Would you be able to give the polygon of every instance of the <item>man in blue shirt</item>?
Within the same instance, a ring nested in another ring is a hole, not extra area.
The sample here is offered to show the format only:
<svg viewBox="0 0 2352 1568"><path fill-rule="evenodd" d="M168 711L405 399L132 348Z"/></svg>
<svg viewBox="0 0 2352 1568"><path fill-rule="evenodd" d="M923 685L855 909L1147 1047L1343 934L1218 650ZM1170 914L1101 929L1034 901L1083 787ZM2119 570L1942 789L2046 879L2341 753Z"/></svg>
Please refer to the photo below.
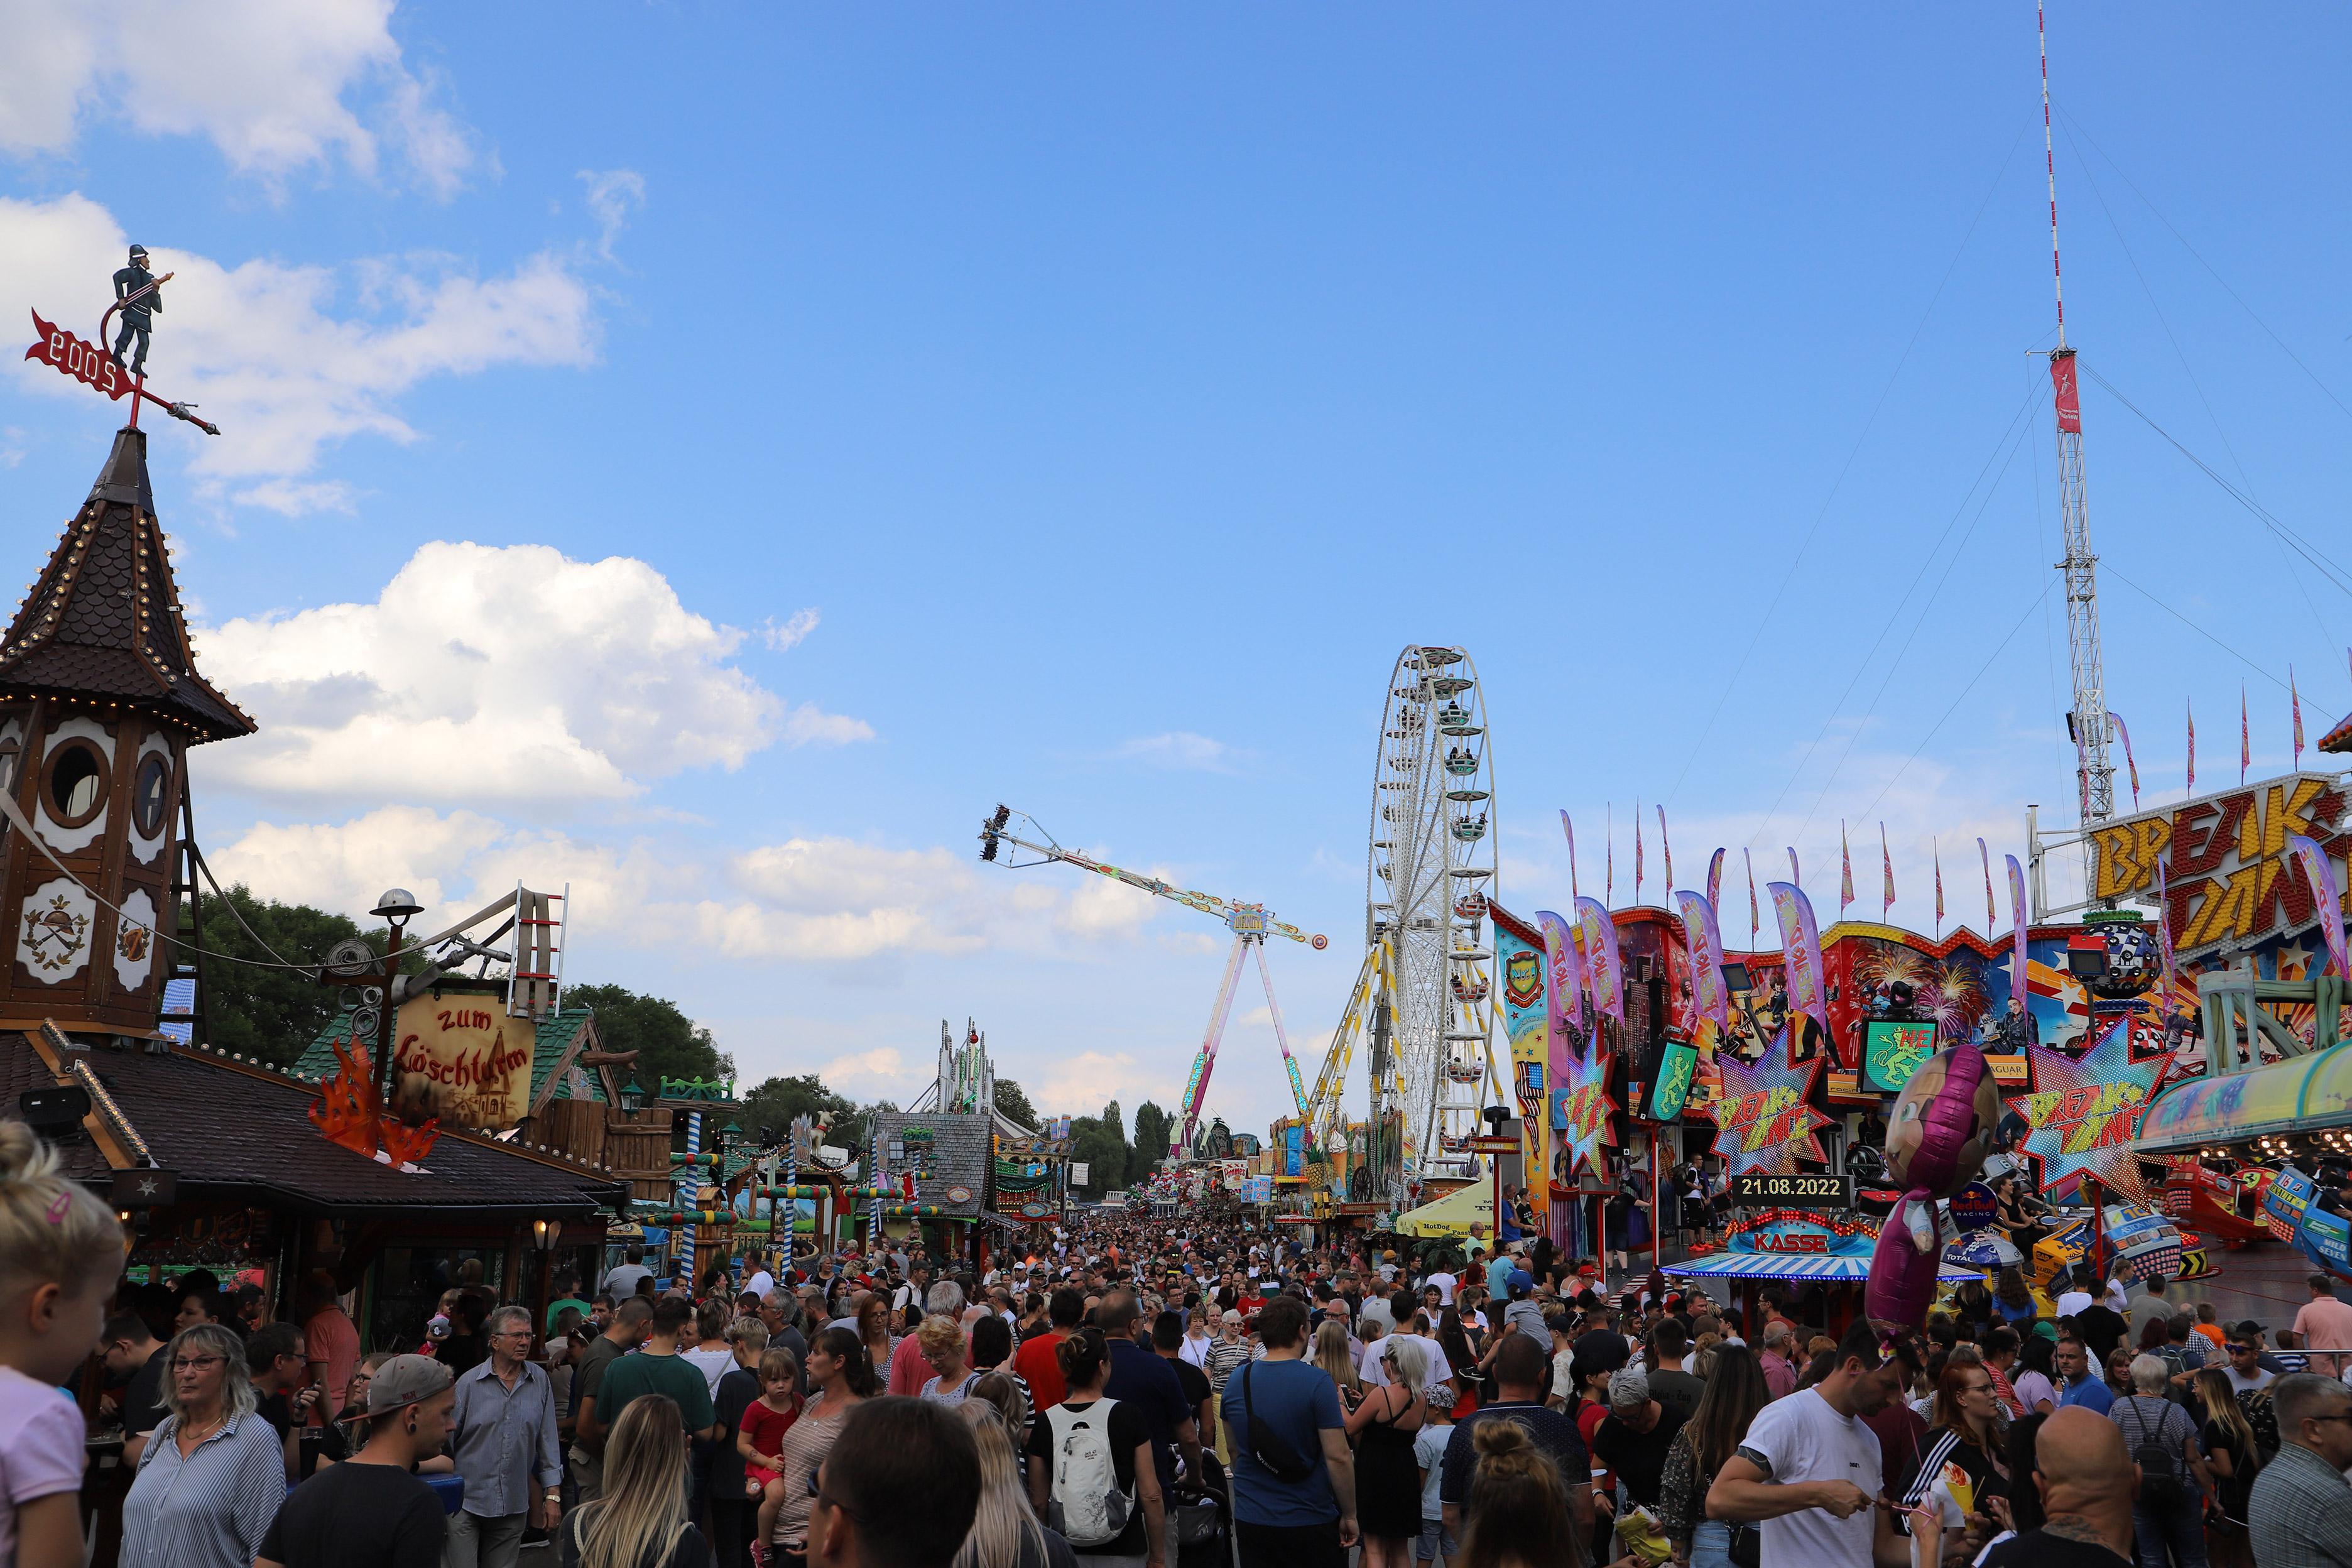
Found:
<svg viewBox="0 0 2352 1568"><path fill-rule="evenodd" d="M1257 1321L1265 1359L1245 1363L1228 1376L1219 1416L1232 1435L1232 1493L1240 1568L1345 1568L1348 1552L1359 1541L1353 1461L1334 1383L1320 1368L1301 1359L1307 1342L1307 1309L1297 1298L1284 1294L1268 1300ZM1290 1473L1279 1474L1258 1457L1264 1451Z"/></svg>
<svg viewBox="0 0 2352 1568"><path fill-rule="evenodd" d="M2083 1342L2068 1336L2060 1340L2055 1355L2055 1365L2061 1375L2060 1406L2083 1406L2102 1415L2108 1413L2115 1395L2091 1366L2088 1351Z"/></svg>
<svg viewBox="0 0 2352 1568"><path fill-rule="evenodd" d="M1111 1371L1104 1391L1105 1396L1131 1404L1145 1418L1151 1434L1151 1447L1163 1496L1171 1495L1177 1475L1175 1458L1180 1448L1184 1458L1184 1474L1197 1483L1203 1474L1199 1430L1172 1365L1156 1353L1142 1328L1138 1299L1130 1289L1111 1290L1097 1309L1097 1321L1109 1344Z"/></svg>

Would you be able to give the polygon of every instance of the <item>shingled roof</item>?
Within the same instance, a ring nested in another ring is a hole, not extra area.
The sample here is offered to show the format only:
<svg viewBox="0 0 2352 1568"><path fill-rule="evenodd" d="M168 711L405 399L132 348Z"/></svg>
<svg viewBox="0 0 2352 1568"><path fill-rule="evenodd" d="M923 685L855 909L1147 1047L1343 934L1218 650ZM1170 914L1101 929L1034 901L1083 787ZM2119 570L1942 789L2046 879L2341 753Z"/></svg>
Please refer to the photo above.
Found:
<svg viewBox="0 0 2352 1568"><path fill-rule="evenodd" d="M181 725L198 742L250 734L256 723L197 674L146 468L146 432L128 428L116 433L114 445L89 498L66 529L41 575L18 609L0 647L0 697L43 696L76 698L134 708Z"/></svg>
<svg viewBox="0 0 2352 1568"><path fill-rule="evenodd" d="M981 1112L883 1112L874 1118L875 1134L885 1150L894 1134L905 1142L909 1131L929 1131L931 1151L928 1174L918 1179L915 1202L937 1205L950 1217L973 1218L982 1214L989 1193L993 1150L993 1134L989 1116ZM968 1198L951 1203L945 1194L951 1185L968 1189Z"/></svg>
<svg viewBox="0 0 2352 1568"><path fill-rule="evenodd" d="M127 1124L162 1168L176 1172L180 1198L233 1197L294 1213L350 1217L458 1210L474 1216L586 1217L625 1200L625 1182L601 1166L512 1147L488 1138L444 1128L416 1173L404 1173L327 1141L308 1119L319 1088L260 1066L203 1050L173 1047L165 1055L100 1049L82 1055ZM13 1107L23 1090L56 1082L21 1034L0 1035L0 1102ZM102 1186L110 1179L107 1159L85 1140L63 1149L68 1173Z"/></svg>

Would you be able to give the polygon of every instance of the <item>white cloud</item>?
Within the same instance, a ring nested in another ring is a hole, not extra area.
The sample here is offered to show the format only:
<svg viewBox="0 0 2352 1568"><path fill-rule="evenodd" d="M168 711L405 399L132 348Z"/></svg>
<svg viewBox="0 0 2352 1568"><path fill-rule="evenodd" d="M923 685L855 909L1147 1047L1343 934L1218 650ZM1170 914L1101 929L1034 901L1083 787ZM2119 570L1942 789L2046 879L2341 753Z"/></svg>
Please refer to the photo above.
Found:
<svg viewBox="0 0 2352 1568"><path fill-rule="evenodd" d="M1232 773L1245 753L1212 738L1188 731L1171 731L1151 736L1130 739L1117 749L1116 756L1167 770Z"/></svg>
<svg viewBox="0 0 2352 1568"><path fill-rule="evenodd" d="M741 635L686 609L665 577L645 563L623 557L580 563L548 546L431 542L419 548L373 604L334 604L285 615L241 618L199 633L204 670L260 721L260 734L221 750L223 781L244 793L278 799L462 803L620 801L638 795L649 782L705 765L733 769L771 742L834 744L871 735L862 721L788 706L730 663Z"/></svg>
<svg viewBox="0 0 2352 1568"><path fill-rule="evenodd" d="M1034 1089L1029 1089L1031 1102L1045 1115L1097 1115L1108 1101L1118 1100L1131 1135L1134 1107L1149 1098L1166 1107L1173 1100L1181 1082L1141 1068L1133 1055L1088 1050L1057 1059Z"/></svg>
<svg viewBox="0 0 2352 1568"><path fill-rule="evenodd" d="M303 168L340 162L364 176L379 173L381 147L390 144L415 182L444 197L458 188L476 159L469 134L437 104L436 83L408 67L390 29L394 0L211 0L201 6L180 0L5 0L0 14L0 149L21 156L69 153L82 127L93 118L113 118L145 134L204 136L238 172L273 182Z"/></svg>
<svg viewBox="0 0 2352 1568"><path fill-rule="evenodd" d="M813 607L800 609L781 624L771 617L761 627L761 638L768 647L775 651L787 651L800 643L818 626L820 619L819 612Z"/></svg>
<svg viewBox="0 0 2352 1568"><path fill-rule="evenodd" d="M896 954L964 955L994 951L1081 958L1131 941L1132 927L1157 915L1146 895L1140 921L1106 922L1081 911L1087 884L1005 877L944 847L898 848L834 837L787 839L709 863L668 846L608 843L572 834L525 828L467 809L445 813L402 804L337 822L257 825L212 858L223 876L242 879L262 894L362 915L383 886L407 885L427 907L417 929L433 930L520 881L550 890L570 882L582 931L675 962L696 957L842 967Z"/></svg>
<svg viewBox="0 0 2352 1568"><path fill-rule="evenodd" d="M367 261L346 270L253 258L232 268L192 253L151 245L153 270L171 273L148 366L158 394L194 403L223 430L219 437L195 437L194 473L215 481L285 479L309 473L326 447L364 433L407 444L419 435L398 413L397 399L425 380L508 366L583 366L594 362L600 334L591 290L570 258L547 250L499 276L481 278L446 257L412 256ZM107 279L121 264L130 237L107 208L76 193L47 202L0 199L0 268L34 309L79 334L94 332ZM349 503L347 490L258 484L236 498L277 509ZM19 384L65 398L92 395L44 364L12 363Z"/></svg>
<svg viewBox="0 0 2352 1568"><path fill-rule="evenodd" d="M646 186L642 175L633 170L616 169L606 171L580 171L577 177L585 184L585 202L599 226L598 253L608 262L614 259L613 247L630 214L644 205Z"/></svg>

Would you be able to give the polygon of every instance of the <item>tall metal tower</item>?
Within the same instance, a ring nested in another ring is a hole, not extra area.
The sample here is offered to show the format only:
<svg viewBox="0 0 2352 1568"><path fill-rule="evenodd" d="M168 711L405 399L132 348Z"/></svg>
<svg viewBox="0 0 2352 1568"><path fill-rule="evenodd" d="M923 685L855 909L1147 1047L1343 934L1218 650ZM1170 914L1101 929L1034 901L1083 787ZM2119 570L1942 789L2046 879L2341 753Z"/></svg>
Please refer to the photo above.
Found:
<svg viewBox="0 0 2352 1568"><path fill-rule="evenodd" d="M2042 88L2053 250L2053 287L2057 310L2057 342L2049 356L2057 426L2057 464L2061 491L2064 557L2060 564L2066 594L2073 694L2068 727L2077 748L2080 817L2084 827L2113 816L2113 771L2109 763L2109 722L2105 699L2095 582L2096 557L2091 548L2084 475L2081 414L2074 351L2067 342L2063 321L2063 276L2060 268L2054 169L2044 21L2041 5L2037 4L2037 29L2041 38ZM2093 874L2085 856L2086 879Z"/></svg>

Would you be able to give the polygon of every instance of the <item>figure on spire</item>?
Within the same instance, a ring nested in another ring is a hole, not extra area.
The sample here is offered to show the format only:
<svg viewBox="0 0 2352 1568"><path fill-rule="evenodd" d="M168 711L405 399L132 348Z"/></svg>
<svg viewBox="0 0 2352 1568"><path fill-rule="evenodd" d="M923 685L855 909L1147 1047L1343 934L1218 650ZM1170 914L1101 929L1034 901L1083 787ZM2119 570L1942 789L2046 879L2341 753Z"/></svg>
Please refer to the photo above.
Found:
<svg viewBox="0 0 2352 1568"><path fill-rule="evenodd" d="M123 365L123 350L136 336L136 353L128 368L133 377L143 377L145 361L149 353L152 314L163 309L160 288L173 274L158 279L148 268L148 252L143 246L133 244L129 248L127 265L112 275L114 291L121 314L121 327L110 353L116 365Z"/></svg>

